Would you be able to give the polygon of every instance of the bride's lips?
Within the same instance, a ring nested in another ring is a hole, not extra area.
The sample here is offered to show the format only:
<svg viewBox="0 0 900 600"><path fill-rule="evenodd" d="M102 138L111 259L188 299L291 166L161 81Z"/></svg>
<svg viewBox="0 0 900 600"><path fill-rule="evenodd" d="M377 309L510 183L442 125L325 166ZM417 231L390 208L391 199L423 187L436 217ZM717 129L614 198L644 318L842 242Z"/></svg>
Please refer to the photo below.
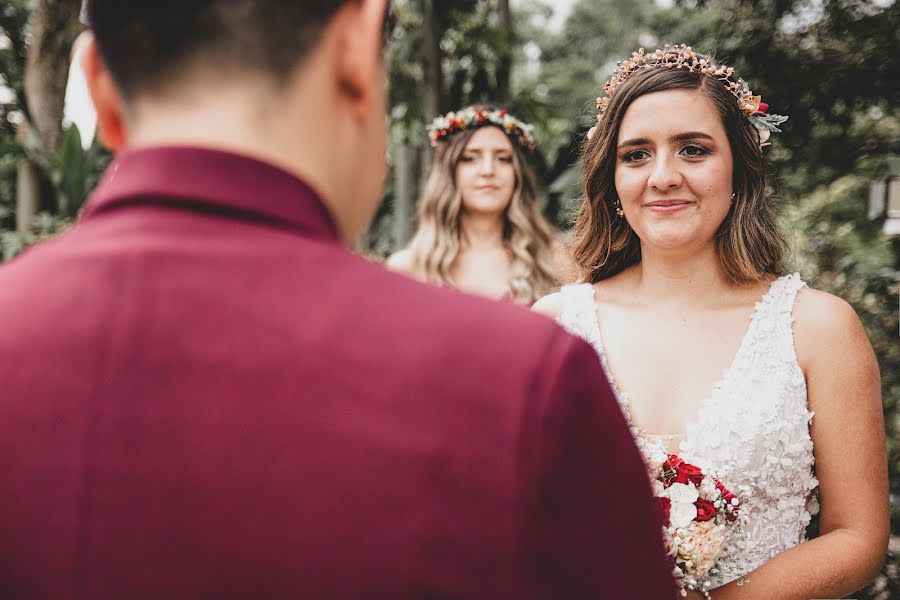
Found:
<svg viewBox="0 0 900 600"><path fill-rule="evenodd" d="M666 214L677 212L694 204L693 202L682 199L669 199L665 200L659 200L647 203L644 207L655 213Z"/></svg>

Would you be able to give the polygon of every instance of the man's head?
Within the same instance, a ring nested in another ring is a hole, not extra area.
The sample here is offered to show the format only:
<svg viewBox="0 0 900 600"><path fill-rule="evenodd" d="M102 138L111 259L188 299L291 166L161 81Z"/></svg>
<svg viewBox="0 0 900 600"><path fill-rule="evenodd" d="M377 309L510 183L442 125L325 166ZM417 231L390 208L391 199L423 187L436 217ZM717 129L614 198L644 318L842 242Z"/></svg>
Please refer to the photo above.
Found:
<svg viewBox="0 0 900 600"><path fill-rule="evenodd" d="M313 2L270 2L254 0L167 0L122 2L118 0L90 0L88 4L88 17L106 64L126 100L176 84L194 69L204 67L252 73L264 72L281 81L288 80L294 69L318 43L326 26L346 0L320 0Z"/></svg>
<svg viewBox="0 0 900 600"><path fill-rule="evenodd" d="M387 0L133 0L87 0L87 15L93 35L82 63L98 111L100 136L112 149L163 144L199 145L247 153L287 168L312 183L328 203L346 237L352 237L368 221L379 196L385 170L385 102L381 42Z"/></svg>

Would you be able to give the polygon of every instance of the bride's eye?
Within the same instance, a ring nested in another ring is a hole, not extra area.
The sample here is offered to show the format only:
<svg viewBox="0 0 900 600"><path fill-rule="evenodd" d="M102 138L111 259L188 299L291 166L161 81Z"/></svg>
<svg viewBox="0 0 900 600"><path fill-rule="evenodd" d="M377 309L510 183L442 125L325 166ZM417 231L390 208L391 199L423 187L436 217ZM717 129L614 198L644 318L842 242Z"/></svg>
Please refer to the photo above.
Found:
<svg viewBox="0 0 900 600"><path fill-rule="evenodd" d="M623 162L630 163L637 162L644 159L649 158L649 153L645 150L639 149L628 152L624 154L622 158Z"/></svg>
<svg viewBox="0 0 900 600"><path fill-rule="evenodd" d="M701 146L695 145L686 145L682 150L683 154L689 157L701 157L709 154L709 151Z"/></svg>

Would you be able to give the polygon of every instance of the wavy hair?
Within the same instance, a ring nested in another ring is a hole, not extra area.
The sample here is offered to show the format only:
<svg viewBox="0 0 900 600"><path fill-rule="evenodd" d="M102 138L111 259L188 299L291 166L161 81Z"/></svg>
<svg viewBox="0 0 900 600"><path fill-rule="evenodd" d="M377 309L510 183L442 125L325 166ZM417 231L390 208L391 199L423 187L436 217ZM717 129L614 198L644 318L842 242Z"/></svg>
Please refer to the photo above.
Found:
<svg viewBox="0 0 900 600"><path fill-rule="evenodd" d="M743 115L733 95L716 79L680 69L646 68L635 73L616 90L597 127L595 134L585 142L583 149L584 189L574 228L571 248L580 281L593 283L613 276L641 260L640 240L625 219L616 215L617 192L615 188L616 145L623 117L633 101L644 94L668 90L700 90L711 102L722 120L734 159L732 181L735 198L726 217L716 233L715 242L721 270L726 279L738 285L758 281L769 275L784 275L785 240L778 226L772 198L766 193L766 165L756 130Z"/></svg>
<svg viewBox="0 0 900 600"><path fill-rule="evenodd" d="M413 274L423 280L441 285L455 285L451 272L460 250L460 216L463 209L461 194L456 184L456 168L470 139L476 129L457 133L438 143L431 170L418 204L418 228L406 248L411 254ZM542 214L538 202L538 185L524 153L517 143L513 141L513 162L516 180L512 198L504 214L504 237L512 258L508 283L510 298L517 303L528 304L553 290L557 284L551 255L553 230Z"/></svg>

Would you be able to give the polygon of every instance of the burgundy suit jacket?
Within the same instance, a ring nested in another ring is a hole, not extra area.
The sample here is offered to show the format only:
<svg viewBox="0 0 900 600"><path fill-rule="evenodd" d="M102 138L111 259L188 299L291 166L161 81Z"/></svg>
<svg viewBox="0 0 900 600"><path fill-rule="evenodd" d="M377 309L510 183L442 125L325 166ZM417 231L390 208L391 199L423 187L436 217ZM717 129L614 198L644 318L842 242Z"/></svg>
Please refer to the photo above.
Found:
<svg viewBox="0 0 900 600"><path fill-rule="evenodd" d="M334 224L314 191L283 170L245 157L197 148L153 148L126 153L113 163L79 223L61 237L31 249L0 269L0 597L53 599L294 598L671 598L675 597L641 460L592 350L545 318L522 309L419 284L354 255L339 243Z"/></svg>

